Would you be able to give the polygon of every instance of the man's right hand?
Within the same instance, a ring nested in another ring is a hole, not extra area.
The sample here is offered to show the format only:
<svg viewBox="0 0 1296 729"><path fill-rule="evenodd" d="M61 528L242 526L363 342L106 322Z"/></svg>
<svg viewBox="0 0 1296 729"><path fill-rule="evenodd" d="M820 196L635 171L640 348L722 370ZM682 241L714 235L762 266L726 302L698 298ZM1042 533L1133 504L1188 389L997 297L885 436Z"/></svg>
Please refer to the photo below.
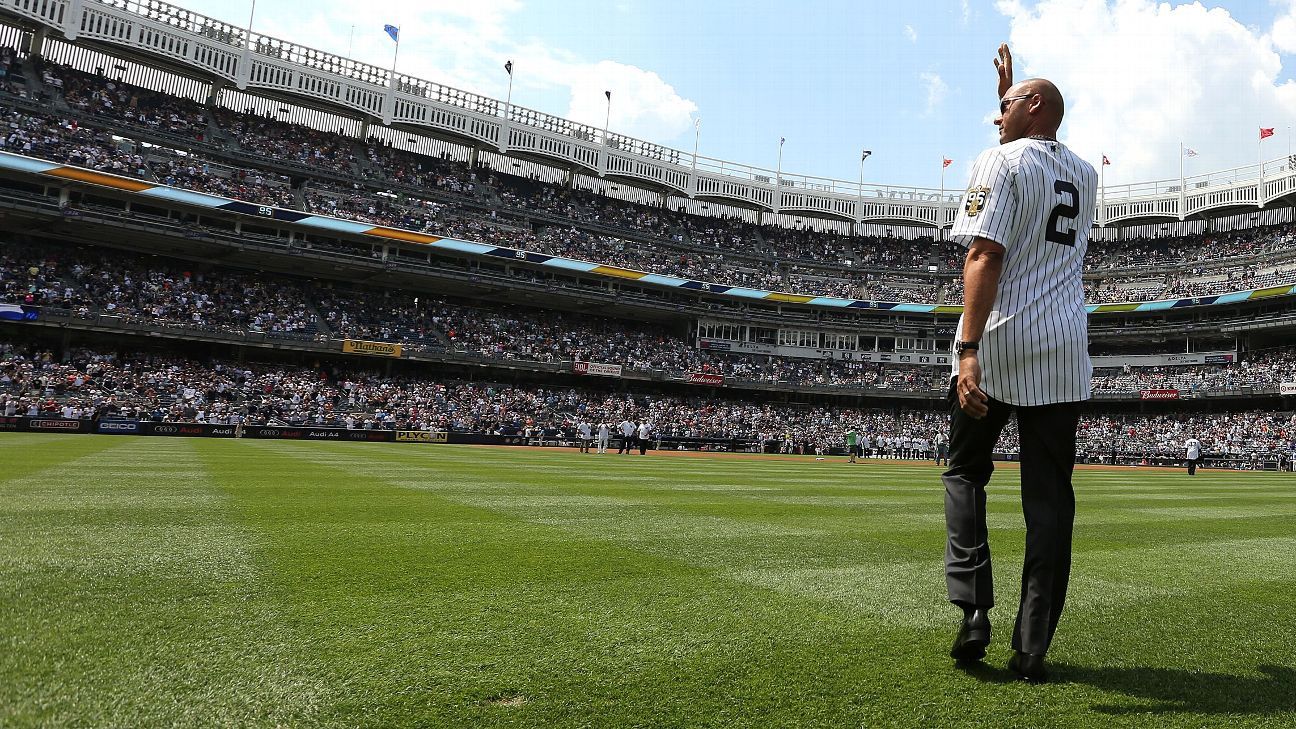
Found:
<svg viewBox="0 0 1296 729"><path fill-rule="evenodd" d="M968 416L978 420L985 417L988 413L988 396L980 387L981 369L976 351L969 351L960 356L959 363L959 370L956 383L956 392L960 407Z"/></svg>
<svg viewBox="0 0 1296 729"><path fill-rule="evenodd" d="M998 73L998 98L1002 99L1013 85L1013 73L1012 58L1009 46L1005 43L998 48L998 57L994 59L994 65Z"/></svg>

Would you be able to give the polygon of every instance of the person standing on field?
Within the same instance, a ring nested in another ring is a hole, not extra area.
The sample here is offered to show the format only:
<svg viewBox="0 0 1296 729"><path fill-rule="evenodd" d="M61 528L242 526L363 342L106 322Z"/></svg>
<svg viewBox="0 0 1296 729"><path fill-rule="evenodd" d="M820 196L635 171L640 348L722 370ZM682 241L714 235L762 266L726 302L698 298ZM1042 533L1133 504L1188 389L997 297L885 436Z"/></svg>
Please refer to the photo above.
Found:
<svg viewBox="0 0 1296 729"><path fill-rule="evenodd" d="M1186 449L1187 471L1190 476L1195 475L1201 459L1201 445L1199 440L1194 437L1190 437L1185 442Z"/></svg>
<svg viewBox="0 0 1296 729"><path fill-rule="evenodd" d="M609 424L606 420L601 420L598 426L597 435L597 452L600 454L605 454L609 445L611 428Z"/></svg>
<svg viewBox="0 0 1296 729"><path fill-rule="evenodd" d="M982 660L991 636L987 612L995 605L984 492L993 471L992 451L1009 416L1016 412L1020 435L1021 499L1026 525L1023 573L1009 669L1025 681L1047 681L1046 658L1063 609L1069 580L1075 504L1072 480L1080 403L1090 397L1092 368L1088 352L1087 316L1081 274L1096 202L1097 173L1056 138L1064 115L1064 97L1053 83L1038 77L1014 83L1010 50L1003 44L995 61L999 79L999 145L979 154L950 236L968 249L964 267L965 306L955 334L955 357L951 382L950 463L943 476L947 528L946 571L948 597L965 615L949 655L960 661Z"/></svg>
<svg viewBox="0 0 1296 729"><path fill-rule="evenodd" d="M632 448L636 430L636 424L627 418L619 424L619 429L622 436L621 446L618 452L620 454L629 454Z"/></svg>

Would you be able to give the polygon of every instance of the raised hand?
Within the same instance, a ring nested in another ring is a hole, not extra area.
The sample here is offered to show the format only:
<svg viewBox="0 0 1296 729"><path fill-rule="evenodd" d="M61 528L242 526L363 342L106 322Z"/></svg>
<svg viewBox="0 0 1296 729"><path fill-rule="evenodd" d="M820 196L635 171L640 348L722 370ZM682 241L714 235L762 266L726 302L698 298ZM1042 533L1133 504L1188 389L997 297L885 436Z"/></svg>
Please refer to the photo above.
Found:
<svg viewBox="0 0 1296 729"><path fill-rule="evenodd" d="M998 57L994 59L994 65L998 74L998 98L1002 99L1007 93L1013 84L1013 73L1012 56L1008 45L1005 43L1000 45L998 52Z"/></svg>

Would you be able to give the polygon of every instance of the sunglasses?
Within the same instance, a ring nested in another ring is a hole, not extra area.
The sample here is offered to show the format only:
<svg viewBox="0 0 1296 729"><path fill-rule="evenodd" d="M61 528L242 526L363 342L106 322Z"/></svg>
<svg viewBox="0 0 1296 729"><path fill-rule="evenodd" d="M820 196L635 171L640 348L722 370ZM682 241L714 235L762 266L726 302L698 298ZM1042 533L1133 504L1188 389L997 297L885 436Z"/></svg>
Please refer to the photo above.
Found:
<svg viewBox="0 0 1296 729"><path fill-rule="evenodd" d="M1005 114L1012 101L1030 98L1037 94L1031 93L1029 94L1025 94L1002 98L999 105L1000 115Z"/></svg>

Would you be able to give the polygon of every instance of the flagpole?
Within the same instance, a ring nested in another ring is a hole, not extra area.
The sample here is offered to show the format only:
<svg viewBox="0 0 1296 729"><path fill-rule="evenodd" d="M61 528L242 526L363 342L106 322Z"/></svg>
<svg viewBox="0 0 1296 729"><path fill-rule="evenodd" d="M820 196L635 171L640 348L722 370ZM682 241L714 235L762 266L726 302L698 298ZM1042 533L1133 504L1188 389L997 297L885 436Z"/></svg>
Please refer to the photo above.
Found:
<svg viewBox="0 0 1296 729"><path fill-rule="evenodd" d="M1263 207L1263 190L1264 180L1263 153L1262 146L1264 138L1263 133L1258 133L1258 140L1257 144L1258 156L1258 167L1259 167L1257 191L1257 207ZM1256 129L1262 129L1259 124Z"/></svg>
<svg viewBox="0 0 1296 729"><path fill-rule="evenodd" d="M772 209L776 215L781 209L782 194L781 171L781 164L785 139L784 137L780 137L778 153L778 159L776 169L775 188L772 200Z"/></svg>
<svg viewBox="0 0 1296 729"><path fill-rule="evenodd" d="M1104 181L1105 173L1105 168L1107 165L1107 158L1104 152L1100 154L1100 167L1099 171L1100 175L1099 188L1099 209L1098 220L1100 227L1105 227L1105 219L1106 215L1105 204L1105 185Z"/></svg>
<svg viewBox="0 0 1296 729"><path fill-rule="evenodd" d="M509 79L508 82L508 88L506 98L506 117L511 110L511 95L513 84L513 74L510 67L507 74Z"/></svg>
<svg viewBox="0 0 1296 729"><path fill-rule="evenodd" d="M945 160L942 153L941 159L940 196L937 209L938 221L938 232L943 231L945 220L944 212L945 180L945 171L946 167Z"/></svg>
<svg viewBox="0 0 1296 729"><path fill-rule="evenodd" d="M1180 144L1179 167L1179 176L1180 180L1179 191L1179 216L1180 220L1184 220L1186 216L1185 214L1186 198L1184 168L1184 145L1181 140Z"/></svg>
<svg viewBox="0 0 1296 729"><path fill-rule="evenodd" d="M862 224L864 212L863 203L863 184L864 162L871 154L871 150L862 150L859 169L859 178L857 202L856 222Z"/></svg>
<svg viewBox="0 0 1296 729"><path fill-rule="evenodd" d="M351 27L348 49L347 58L350 59L352 55L354 36L355 27L354 23Z"/></svg>
<svg viewBox="0 0 1296 729"><path fill-rule="evenodd" d="M692 165L693 173L696 174L698 155L700 140L700 117L694 117L695 137L695 141L692 159Z"/></svg>
<svg viewBox="0 0 1296 729"><path fill-rule="evenodd" d="M511 138L511 96L513 84L513 62L509 58L504 65L508 78L508 88L503 118L499 132L497 147L501 153L506 152Z"/></svg>

